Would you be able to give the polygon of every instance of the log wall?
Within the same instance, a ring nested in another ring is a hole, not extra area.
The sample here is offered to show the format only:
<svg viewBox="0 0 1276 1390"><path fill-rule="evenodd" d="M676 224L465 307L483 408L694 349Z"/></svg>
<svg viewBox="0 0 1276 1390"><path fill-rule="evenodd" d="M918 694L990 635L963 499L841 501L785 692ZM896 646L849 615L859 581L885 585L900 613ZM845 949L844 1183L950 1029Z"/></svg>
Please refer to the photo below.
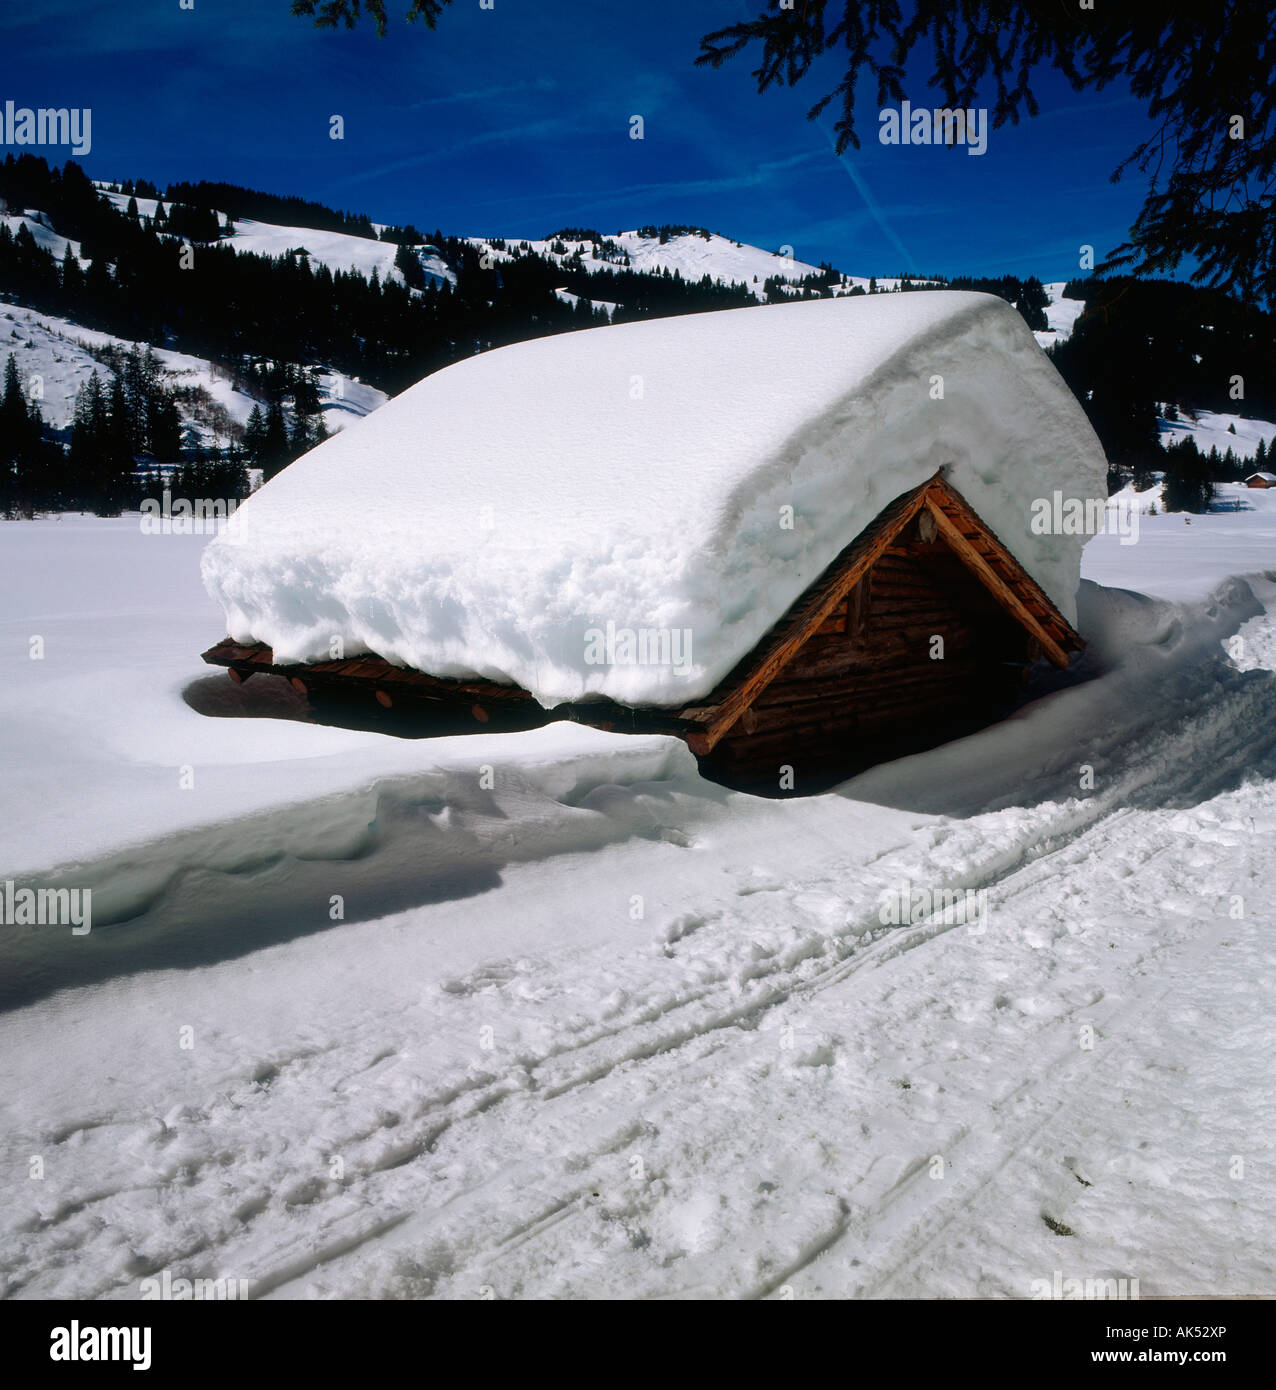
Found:
<svg viewBox="0 0 1276 1390"><path fill-rule="evenodd" d="M1027 633L1001 609L941 540L923 541L915 526L881 557L867 576L799 651L706 760L706 771L743 784L779 784L781 766L792 766L796 791L808 790L812 778L825 782L914 746L932 746L998 716L1013 699L1029 657ZM932 657L932 638L943 638L943 659Z"/></svg>

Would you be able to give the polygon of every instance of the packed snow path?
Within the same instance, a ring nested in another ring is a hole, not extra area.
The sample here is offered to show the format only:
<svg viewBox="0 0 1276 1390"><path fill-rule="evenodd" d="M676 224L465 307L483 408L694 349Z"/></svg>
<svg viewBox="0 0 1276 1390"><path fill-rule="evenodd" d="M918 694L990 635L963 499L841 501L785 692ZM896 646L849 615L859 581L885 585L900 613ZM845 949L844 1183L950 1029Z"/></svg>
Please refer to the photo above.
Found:
<svg viewBox="0 0 1276 1390"><path fill-rule="evenodd" d="M147 1275L244 1280L255 1297L658 1297L1031 1296L1035 1280L1138 1277L1142 1294L1271 1292L1276 1232L1270 1039L1276 956L1270 887L1276 855L1276 585L1256 575L1191 608L1089 587L1082 597L1093 679L1058 691L995 730L862 776L836 795L763 803L700 783L676 744L616 739L611 761L579 753L542 769L491 758L491 737L433 771L398 772L326 800L103 856L89 875L120 922L95 928L81 963L64 936L7 939L0 1044L18 1076L5 1090L0 1271L7 1296L136 1297ZM985 891L986 922L881 923L881 891L910 886ZM346 921L327 919L331 894L345 898Z"/></svg>

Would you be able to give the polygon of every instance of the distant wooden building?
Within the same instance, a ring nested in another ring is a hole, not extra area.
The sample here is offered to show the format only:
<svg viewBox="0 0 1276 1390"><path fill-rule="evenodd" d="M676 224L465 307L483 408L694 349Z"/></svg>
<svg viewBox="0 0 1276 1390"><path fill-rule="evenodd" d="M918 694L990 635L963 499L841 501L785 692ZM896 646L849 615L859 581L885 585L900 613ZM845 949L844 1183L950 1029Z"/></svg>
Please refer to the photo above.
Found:
<svg viewBox="0 0 1276 1390"><path fill-rule="evenodd" d="M1246 477L1245 481L1246 487L1266 489L1276 486L1276 474L1260 470Z"/></svg>
<svg viewBox="0 0 1276 1390"><path fill-rule="evenodd" d="M283 675L306 694L364 691L385 708L457 713L501 727L524 727L564 717L605 729L677 735L716 773L743 783L773 779L777 766L794 766L807 782L822 771L869 761L905 734L905 742L936 743L962 728L993 719L1013 701L1027 666L1043 658L1062 668L1085 644L1048 597L951 484L938 474L891 503L835 560L710 694L678 709L630 707L599 699L543 711L528 690L481 680L444 680L369 657L292 666L275 664L269 646L223 641L204 654L204 661L225 667L238 683L261 671Z"/></svg>

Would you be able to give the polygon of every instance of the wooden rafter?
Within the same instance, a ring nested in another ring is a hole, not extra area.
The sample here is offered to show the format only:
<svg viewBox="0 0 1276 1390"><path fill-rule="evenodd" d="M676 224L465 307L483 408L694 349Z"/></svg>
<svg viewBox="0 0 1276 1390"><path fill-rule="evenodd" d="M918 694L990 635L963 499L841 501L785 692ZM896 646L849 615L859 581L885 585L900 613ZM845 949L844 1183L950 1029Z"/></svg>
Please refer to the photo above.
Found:
<svg viewBox="0 0 1276 1390"><path fill-rule="evenodd" d="M702 728L687 737L688 744L699 756L711 751L820 626L866 576L881 553L912 520L924 504L924 486L898 499L827 568L822 577L805 592L765 642L731 673L708 700L680 711L683 717L701 721Z"/></svg>
<svg viewBox="0 0 1276 1390"><path fill-rule="evenodd" d="M983 528L983 535L991 540L1001 553L988 553L993 548L986 539L983 550L977 546L962 532L944 507L928 496L927 511L934 517L939 533L955 554L980 581L996 602L1035 637L1052 663L1061 668L1068 666L1068 655L1041 619L1016 591L1016 584L1008 581L998 570L1013 566L1019 585L1025 580L1037 587L990 532ZM1042 601L1050 603L1038 589Z"/></svg>
<svg viewBox="0 0 1276 1390"><path fill-rule="evenodd" d="M735 668L708 698L678 712L701 726L686 738L691 749L701 756L713 750L843 600L855 590L875 564L919 513L934 524L935 531L1003 608L1029 632L1052 662L1066 668L1069 651L1079 651L1085 644L1005 546L982 521L956 489L940 473L890 504L835 560L758 647Z"/></svg>

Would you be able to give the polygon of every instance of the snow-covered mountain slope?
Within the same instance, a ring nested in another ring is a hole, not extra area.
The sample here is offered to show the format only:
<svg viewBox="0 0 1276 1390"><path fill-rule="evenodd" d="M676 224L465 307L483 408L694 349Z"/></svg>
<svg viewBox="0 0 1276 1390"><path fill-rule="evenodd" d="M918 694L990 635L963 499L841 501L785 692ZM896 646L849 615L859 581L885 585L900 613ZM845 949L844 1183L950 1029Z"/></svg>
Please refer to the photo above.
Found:
<svg viewBox="0 0 1276 1390"><path fill-rule="evenodd" d="M276 256L303 247L312 261L326 265L332 270L356 271L369 279L375 269L381 281L392 280L402 282L402 275L394 263L398 248L396 244L332 232L239 219L235 223L235 234L224 242L241 251ZM456 274L439 255L417 247L417 257L427 278L435 283L456 284Z"/></svg>
<svg viewBox="0 0 1276 1390"><path fill-rule="evenodd" d="M1158 419L1159 442L1164 446L1192 437L1203 454L1215 447L1222 455L1229 447L1238 458L1252 459L1261 438L1270 450L1276 440L1276 423L1253 417L1176 407L1179 419L1169 420L1163 416ZM1044 286L1050 301L1046 311L1049 331L1033 331L1038 344L1044 348L1067 340L1085 308L1083 301L1062 297L1066 282L1048 282Z"/></svg>
<svg viewBox="0 0 1276 1390"><path fill-rule="evenodd" d="M1070 335L1077 320L1084 311L1085 306L1083 301L1062 297L1066 282L1050 282L1043 285L1050 302L1045 310L1049 330L1034 330L1034 335L1039 345L1045 348L1066 340Z"/></svg>
<svg viewBox="0 0 1276 1390"><path fill-rule="evenodd" d="M1191 437L1200 451L1205 454L1213 447L1222 455L1230 448L1238 458L1253 459L1260 440L1264 441L1270 454L1276 439L1276 422L1226 413L1203 410L1189 412L1187 408L1176 408L1179 418L1175 420L1161 418L1158 422L1161 442L1164 446Z"/></svg>
<svg viewBox="0 0 1276 1390"><path fill-rule="evenodd" d="M100 376L109 375L110 368L91 354L90 348L114 347L127 352L135 343L21 305L0 302L0 365L12 351L29 388L39 382L39 402L45 423L63 429L71 422L75 393L96 369ZM207 359L157 346L154 351L166 371L170 386L199 388L208 400L178 402L184 423L204 444L228 443L225 421L209 405L221 408L234 423L243 426L256 400L234 387L226 372ZM373 387L324 369L320 377L320 395L324 425L333 433L385 403L386 394Z"/></svg>
<svg viewBox="0 0 1276 1390"><path fill-rule="evenodd" d="M276 257L303 249L313 263L326 265L331 271L354 271L369 279L375 270L381 280L404 281L394 263L398 248L396 244L348 234L237 218L234 235L220 242L243 252ZM435 250L424 246L416 248L418 259L427 278L436 283L456 284L456 274ZM145 217L154 217L157 199L137 198L138 212ZM104 190L105 194L118 209L126 210L129 196ZM218 209L218 217L224 223L227 215ZM377 231L384 230L382 225L374 224Z"/></svg>
<svg viewBox="0 0 1276 1390"><path fill-rule="evenodd" d="M819 266L797 260L780 249L770 251L712 233L706 237L696 233L681 233L662 242L658 236L643 237L636 229L607 237L629 258L628 268L639 273L679 272L683 278L698 281L707 274L711 280L743 285L760 301L764 296L766 279L776 277L795 284L806 277L822 274ZM583 268L592 272L610 272L624 267L622 262L595 256L593 241L561 237L562 251L554 250L560 239L496 238L505 242L503 247L494 246L489 238L473 237L468 241L495 262L512 259L519 247L560 264L578 254ZM833 289L834 295L847 294L856 286L868 291L871 277L843 275ZM881 290L893 290L901 283L897 278L881 277L875 282Z"/></svg>
<svg viewBox="0 0 1276 1390"><path fill-rule="evenodd" d="M1090 544L1083 595L1084 669L1001 725L801 802L762 802L701 782L680 743L559 725L526 734L412 741L311 724L287 684L262 677L239 689L197 662L219 619L199 588L197 538L142 536L134 518L19 521L0 528L0 581L16 631L45 634L46 660L14 662L0 692L0 742L8 792L25 811L5 824L7 868L16 879L93 885L93 931L7 929L0 941L0 1046L12 1072L0 1128L0 1287L6 1297L137 1298L146 1277L245 1279L249 1297L1029 1297L1053 1276L1137 1278L1143 1296L1269 1293L1276 1278L1276 1187L1260 1141L1276 1127L1268 1045L1276 950L1270 884L1276 870L1276 586L1261 577L1276 555L1276 506L1235 514L1151 518L1137 546L1103 535ZM975 894L974 916L933 910L891 926L882 906L915 889ZM1178 604L1122 590L1159 594L1191 574L1195 588Z"/></svg>
<svg viewBox="0 0 1276 1390"><path fill-rule="evenodd" d="M59 262L63 259L69 246L78 260L81 253L80 243L68 239L55 232L49 224L45 213L35 208L25 210L23 214L1 214L0 219L15 236L21 227L25 226L39 247L50 252Z"/></svg>

